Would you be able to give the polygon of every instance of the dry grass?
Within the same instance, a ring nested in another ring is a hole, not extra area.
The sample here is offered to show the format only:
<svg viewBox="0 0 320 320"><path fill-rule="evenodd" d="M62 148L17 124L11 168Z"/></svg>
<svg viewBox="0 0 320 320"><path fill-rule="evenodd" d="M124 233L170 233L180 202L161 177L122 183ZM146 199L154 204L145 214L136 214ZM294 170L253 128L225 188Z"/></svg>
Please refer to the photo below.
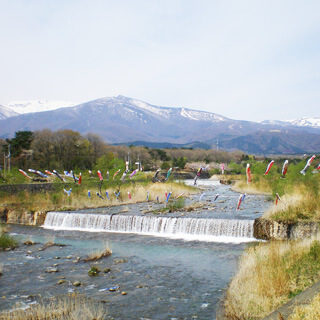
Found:
<svg viewBox="0 0 320 320"><path fill-rule="evenodd" d="M236 275L232 280L228 288L225 304L227 314L233 319L261 319L270 312L286 302L295 295L309 286L316 280L320 273L320 260L319 243L310 239L301 241L260 243L259 245L250 248L245 252L241 258L238 271Z"/></svg>
<svg viewBox="0 0 320 320"><path fill-rule="evenodd" d="M26 192L22 195L4 195L1 199L0 204L18 212L22 210L33 211L46 211L69 210L92 208L142 202L146 201L147 195L147 189L149 192L149 201L155 201L159 196L159 201L164 202L165 200L165 192L173 191L172 197L183 192L187 196L198 191L193 188L180 183L169 183L157 183L135 184L130 184L121 186L119 199L118 200L114 194L115 188L108 189L109 196L110 200L107 200L106 193L105 195L106 190L102 190L102 197L105 199L100 199L96 194L96 190L91 190L91 198L88 197L86 189L83 189L72 191L70 197L69 197L61 191L54 193L41 193L33 194ZM128 190L131 195L131 200L128 196Z"/></svg>
<svg viewBox="0 0 320 320"><path fill-rule="evenodd" d="M103 258L111 255L112 254L112 250L109 242L105 242L102 249L100 249L90 252L87 258L83 259L86 262L99 260Z"/></svg>
<svg viewBox="0 0 320 320"><path fill-rule="evenodd" d="M243 180L239 180L235 182L236 183L232 186L232 190L233 190L240 193L255 194L260 194L271 195L272 193L271 187L269 186L267 182L262 182L264 181L257 183L253 183L247 184L247 182Z"/></svg>
<svg viewBox="0 0 320 320"><path fill-rule="evenodd" d="M301 306L296 307L293 314L287 319L290 320L315 320L320 319L320 294L317 294L309 305Z"/></svg>
<svg viewBox="0 0 320 320"><path fill-rule="evenodd" d="M296 186L292 193L288 193L281 197L282 201L275 205L264 213L263 218L271 219L279 221L290 221L292 222L309 220L310 221L320 221L320 203L318 197L301 185L300 187Z"/></svg>
<svg viewBox="0 0 320 320"><path fill-rule="evenodd" d="M18 304L14 311L4 311L0 313L0 320L34 320L38 319L71 320L81 320L94 319L98 320L106 318L106 313L103 307L82 295L73 294L66 297L61 297L48 303L41 302L43 303L33 305L28 309L19 309Z"/></svg>

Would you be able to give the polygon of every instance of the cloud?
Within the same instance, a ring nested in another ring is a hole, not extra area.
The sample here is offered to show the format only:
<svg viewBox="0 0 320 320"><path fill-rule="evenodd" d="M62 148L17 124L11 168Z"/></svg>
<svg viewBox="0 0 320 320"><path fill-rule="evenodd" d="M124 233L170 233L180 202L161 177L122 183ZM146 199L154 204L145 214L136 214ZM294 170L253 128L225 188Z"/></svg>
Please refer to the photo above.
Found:
<svg viewBox="0 0 320 320"><path fill-rule="evenodd" d="M319 61L320 3L313 1L306 3L295 1L271 1L267 2L245 1L123 1L119 2L94 0L64 1L60 0L52 2L31 0L27 1L1 1L0 8L0 40L5 50L0 51L0 65L3 76L0 81L1 87L6 88L0 103L5 104L12 100L35 99L43 98L85 101L101 97L120 94L143 100L157 105L188 107L218 113L231 118L248 120L285 119L306 116L318 117L317 104L319 97Z"/></svg>

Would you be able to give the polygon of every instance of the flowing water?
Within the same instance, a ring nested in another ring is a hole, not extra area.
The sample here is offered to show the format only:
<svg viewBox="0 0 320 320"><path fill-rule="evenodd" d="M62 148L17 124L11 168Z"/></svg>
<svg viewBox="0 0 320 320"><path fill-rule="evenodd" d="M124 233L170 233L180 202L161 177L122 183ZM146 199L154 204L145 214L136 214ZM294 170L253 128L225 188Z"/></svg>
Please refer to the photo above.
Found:
<svg viewBox="0 0 320 320"><path fill-rule="evenodd" d="M253 220L260 215L268 205L263 196L247 196L239 211L235 210L239 195L231 191L229 187L215 183L199 181L200 193L187 200L191 203L199 202L200 194L205 193L201 201L203 206L194 212L180 212L164 215L154 214L154 210L164 207L164 203L145 203L70 212L48 213L44 228L20 226L12 226L11 232L22 242L26 239L31 239L38 243L31 246L21 244L18 249L8 252L0 252L3 274L0 278L0 310L8 309L18 302L24 307L37 300L71 292L83 293L103 303L107 311L107 319L214 319L218 303L228 283L235 272L238 259L249 241L254 241L252 233ZM84 257L105 246L105 241L112 247L112 255L97 262L78 261L77 257ZM96 277L88 277L88 271L92 265L96 265L101 271ZM57 244L42 251L44 243L53 240ZM44 272L50 267L54 267L59 271L54 273ZM73 287L73 281L81 281L81 287ZM114 286L119 288L113 292L107 290ZM56 284L63 278L66 282L62 284ZM106 273L102 272L107 268L112 271ZM220 196L214 201L217 192ZM121 295L124 290L128 295Z"/></svg>

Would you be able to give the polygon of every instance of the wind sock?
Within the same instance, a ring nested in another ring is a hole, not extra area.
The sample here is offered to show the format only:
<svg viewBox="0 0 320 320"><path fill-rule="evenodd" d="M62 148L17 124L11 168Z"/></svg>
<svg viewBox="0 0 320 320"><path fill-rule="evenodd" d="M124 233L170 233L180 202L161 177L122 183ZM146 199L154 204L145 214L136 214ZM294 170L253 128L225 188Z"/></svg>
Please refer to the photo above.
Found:
<svg viewBox="0 0 320 320"><path fill-rule="evenodd" d="M248 163L246 167L247 184L250 184L252 180L251 173L250 164Z"/></svg>
<svg viewBox="0 0 320 320"><path fill-rule="evenodd" d="M271 168L274 163L274 160L272 160L268 165L266 170L264 174L265 175L267 175L269 172Z"/></svg>
<svg viewBox="0 0 320 320"><path fill-rule="evenodd" d="M125 170L123 174L122 173L121 181L124 182L125 180L125 178L127 174L129 171L130 170Z"/></svg>
<svg viewBox="0 0 320 320"><path fill-rule="evenodd" d="M166 190L165 194L165 198L167 198L168 194Z"/></svg>
<svg viewBox="0 0 320 320"><path fill-rule="evenodd" d="M73 171L71 171L71 173L75 183L77 182L77 178L75 176Z"/></svg>
<svg viewBox="0 0 320 320"><path fill-rule="evenodd" d="M290 161L286 160L285 161L282 168L282 177L280 178L285 179L285 176L287 172L289 164L289 162Z"/></svg>
<svg viewBox="0 0 320 320"><path fill-rule="evenodd" d="M184 195L184 191L183 193L181 193L175 198L177 199L183 196Z"/></svg>
<svg viewBox="0 0 320 320"><path fill-rule="evenodd" d="M166 202L168 202L170 197L172 193L172 191L170 191L166 198Z"/></svg>
<svg viewBox="0 0 320 320"><path fill-rule="evenodd" d="M243 195L242 194L239 196L237 208L236 210L238 211L240 207L242 201Z"/></svg>
<svg viewBox="0 0 320 320"><path fill-rule="evenodd" d="M26 172L21 169L19 169L20 174L21 173L26 177L30 179L32 179Z"/></svg>
<svg viewBox="0 0 320 320"><path fill-rule="evenodd" d="M194 185L198 184L197 183L197 180L200 176L203 168L201 166L199 169L198 167L197 173L194 179Z"/></svg>
<svg viewBox="0 0 320 320"><path fill-rule="evenodd" d="M245 192L242 196L241 202L244 202L245 196L246 198L246 194Z"/></svg>
<svg viewBox="0 0 320 320"><path fill-rule="evenodd" d="M157 176L158 176L158 175L161 170L162 169L158 169L155 174L154 179L159 182L160 181Z"/></svg>
<svg viewBox="0 0 320 320"><path fill-rule="evenodd" d="M117 201L118 199L118 198L120 195L120 191L117 193L115 190L114 193L116 195Z"/></svg>
<svg viewBox="0 0 320 320"><path fill-rule="evenodd" d="M106 190L106 196L108 200L110 200L108 190Z"/></svg>
<svg viewBox="0 0 320 320"><path fill-rule="evenodd" d="M130 179L136 174L137 170L134 170L130 175L129 177Z"/></svg>
<svg viewBox="0 0 320 320"><path fill-rule="evenodd" d="M131 201L131 195L129 191L127 192L128 194L128 196Z"/></svg>
<svg viewBox="0 0 320 320"><path fill-rule="evenodd" d="M316 169L319 170L320 168L320 163Z"/></svg>
<svg viewBox="0 0 320 320"><path fill-rule="evenodd" d="M312 162L315 158L317 156L313 155L307 162L305 166L300 172L301 173L304 175L306 174L306 170L308 169Z"/></svg>
<svg viewBox="0 0 320 320"><path fill-rule="evenodd" d="M65 189L63 189L64 192L69 196L70 196L72 189L71 187L68 191Z"/></svg>
<svg viewBox="0 0 320 320"><path fill-rule="evenodd" d="M157 202L159 205L159 196L157 196Z"/></svg>
<svg viewBox="0 0 320 320"><path fill-rule="evenodd" d="M45 170L45 172L49 175L53 175L53 173L48 170Z"/></svg>
<svg viewBox="0 0 320 320"><path fill-rule="evenodd" d="M96 192L96 194L99 198L103 199L103 197L98 193L100 192Z"/></svg>
<svg viewBox="0 0 320 320"><path fill-rule="evenodd" d="M73 178L72 173L71 175L71 171L70 174L68 171L64 171L64 175L68 177Z"/></svg>
<svg viewBox="0 0 320 320"><path fill-rule="evenodd" d="M91 198L91 192L92 191L88 190L88 194L87 192L89 198Z"/></svg>
<svg viewBox="0 0 320 320"><path fill-rule="evenodd" d="M276 200L275 204L277 205L279 201L284 203L280 197L278 193L276 193Z"/></svg>
<svg viewBox="0 0 320 320"><path fill-rule="evenodd" d="M216 194L216 195L213 201L216 201L219 196L219 194Z"/></svg>
<svg viewBox="0 0 320 320"><path fill-rule="evenodd" d="M221 170L222 176L224 174L225 166L224 162L223 164L222 162L220 166L221 166Z"/></svg>
<svg viewBox="0 0 320 320"><path fill-rule="evenodd" d="M79 174L78 185L81 185L82 179L82 174L81 173Z"/></svg>
<svg viewBox="0 0 320 320"><path fill-rule="evenodd" d="M114 180L116 176L120 171L120 169L119 169L114 173L113 177L113 181Z"/></svg>
<svg viewBox="0 0 320 320"><path fill-rule="evenodd" d="M168 180L172 170L172 168L170 168L167 173L167 176L165 180L166 182Z"/></svg>
<svg viewBox="0 0 320 320"><path fill-rule="evenodd" d="M28 171L37 175L44 178L47 178L47 176L41 172L37 170L32 169L28 169Z"/></svg>
<svg viewBox="0 0 320 320"><path fill-rule="evenodd" d="M106 172L106 178L108 182L109 180L109 171Z"/></svg>
<svg viewBox="0 0 320 320"><path fill-rule="evenodd" d="M53 170L53 172L61 181L66 182L66 180L62 178L56 170Z"/></svg>
<svg viewBox="0 0 320 320"><path fill-rule="evenodd" d="M90 173L91 178L93 178L93 175L91 170L88 170L89 175Z"/></svg>
<svg viewBox="0 0 320 320"><path fill-rule="evenodd" d="M202 193L199 199L200 202L205 195L205 193Z"/></svg>
<svg viewBox="0 0 320 320"><path fill-rule="evenodd" d="M148 203L149 197L149 190L147 190L147 195L146 200Z"/></svg>
<svg viewBox="0 0 320 320"><path fill-rule="evenodd" d="M197 172L197 176L199 177L200 176L203 169L204 168L200 167Z"/></svg>
<svg viewBox="0 0 320 320"><path fill-rule="evenodd" d="M101 173L99 169L97 172L97 173L100 180L101 181L103 181L103 178Z"/></svg>

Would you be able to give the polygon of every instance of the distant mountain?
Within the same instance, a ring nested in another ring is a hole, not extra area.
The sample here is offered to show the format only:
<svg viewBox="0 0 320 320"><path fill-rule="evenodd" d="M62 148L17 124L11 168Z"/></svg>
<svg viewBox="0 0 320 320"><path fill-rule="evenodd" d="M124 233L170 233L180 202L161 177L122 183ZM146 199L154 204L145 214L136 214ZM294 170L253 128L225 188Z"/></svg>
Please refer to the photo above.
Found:
<svg viewBox="0 0 320 320"><path fill-rule="evenodd" d="M17 101L9 103L6 107L10 109L18 114L32 113L36 112L40 112L53 110L61 108L70 107L77 105L77 103L62 101L39 100L38 100L33 100L35 101Z"/></svg>
<svg viewBox="0 0 320 320"><path fill-rule="evenodd" d="M284 121L259 123L247 121L232 120L217 114L183 108L158 107L138 100L120 96L115 97L103 98L73 106L42 112L26 113L9 118L0 121L0 138L12 137L17 130L34 130L49 129L53 130L64 129L72 129L84 134L91 132L99 135L108 143L142 144L146 146L155 146L159 148L170 145L174 147L199 147L203 148L212 147L227 150L241 150L248 153L260 154L320 152L320 129L316 126L301 126Z"/></svg>
<svg viewBox="0 0 320 320"><path fill-rule="evenodd" d="M268 124L284 126L292 126L305 127L320 128L320 118L311 118L303 117L305 118L301 118L293 120L281 120L283 121L277 120L267 120L260 122L263 124Z"/></svg>
<svg viewBox="0 0 320 320"><path fill-rule="evenodd" d="M4 106L0 105L0 120L3 120L13 116L16 116L17 114L17 113L10 109Z"/></svg>
<svg viewBox="0 0 320 320"><path fill-rule="evenodd" d="M311 133L292 130L277 131L279 132L271 131L272 132L259 131L247 135L230 138L224 136L220 137L220 145L222 149L231 151L239 149L249 154L260 154L264 155L273 154L292 154L315 153L320 152L320 135Z"/></svg>
<svg viewBox="0 0 320 320"><path fill-rule="evenodd" d="M179 148L194 149L198 148L201 149L211 149L212 145L205 143L197 141L185 144L179 144L164 142L158 142L138 141L134 141L132 142L118 143L114 143L114 145L138 146L142 146L150 148L163 149Z"/></svg>

